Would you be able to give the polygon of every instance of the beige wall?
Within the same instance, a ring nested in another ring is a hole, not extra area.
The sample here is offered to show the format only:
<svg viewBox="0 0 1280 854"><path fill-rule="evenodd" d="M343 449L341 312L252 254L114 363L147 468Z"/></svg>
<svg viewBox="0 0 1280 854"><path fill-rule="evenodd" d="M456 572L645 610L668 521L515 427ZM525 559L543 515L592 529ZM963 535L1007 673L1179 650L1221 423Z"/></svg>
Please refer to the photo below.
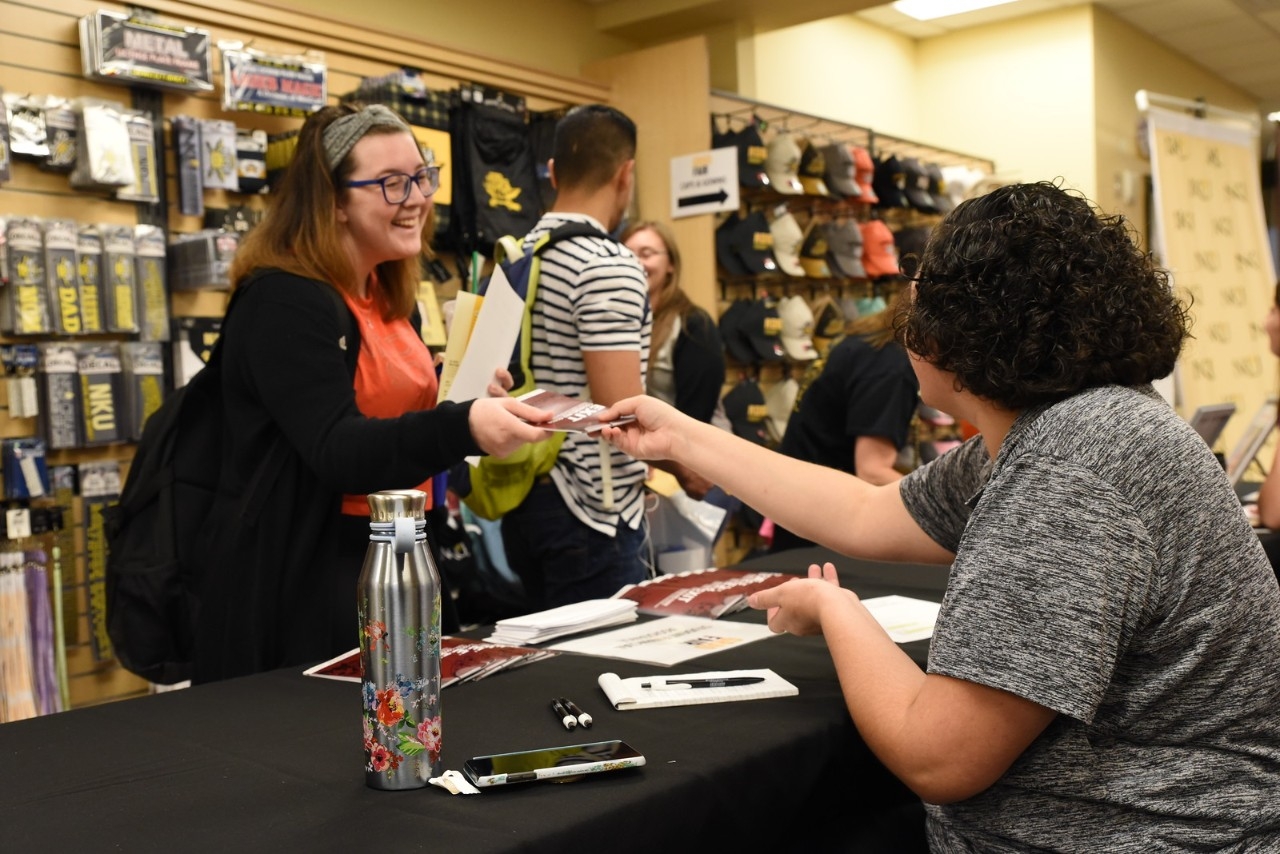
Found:
<svg viewBox="0 0 1280 854"><path fill-rule="evenodd" d="M750 79L744 73L738 93L743 97L911 139L918 138L916 42L874 26L850 15L759 34L741 42L741 49L751 53L749 60L739 60L739 70L750 69Z"/></svg>
<svg viewBox="0 0 1280 854"><path fill-rule="evenodd" d="M364 0L356 6L346 0L271 0L270 4L294 9L340 21L353 21L365 28L404 34L434 44L573 77L580 76L582 67L589 62L641 46L633 42L602 33L595 28L593 9L579 0L484 0L480 2L406 2L402 0Z"/></svg>
<svg viewBox="0 0 1280 854"><path fill-rule="evenodd" d="M1001 176L1020 181L1063 179L1065 184L1093 196L1096 178L1093 142L1093 110L1091 12L1087 5L972 28L919 42L918 87L915 101L920 117L920 142L993 159Z"/></svg>
<svg viewBox="0 0 1280 854"><path fill-rule="evenodd" d="M1141 156L1136 142L1138 117L1133 94L1140 89L1186 99L1203 97L1214 106L1255 113L1258 105L1250 96L1222 81L1104 10L1097 10L1094 15L1093 35L1095 47L1095 110L1094 125L1098 180L1097 200L1104 209L1124 214L1133 221L1145 238L1147 233L1147 215L1144 184L1151 171L1149 163ZM1133 187L1131 195L1125 196L1128 187Z"/></svg>

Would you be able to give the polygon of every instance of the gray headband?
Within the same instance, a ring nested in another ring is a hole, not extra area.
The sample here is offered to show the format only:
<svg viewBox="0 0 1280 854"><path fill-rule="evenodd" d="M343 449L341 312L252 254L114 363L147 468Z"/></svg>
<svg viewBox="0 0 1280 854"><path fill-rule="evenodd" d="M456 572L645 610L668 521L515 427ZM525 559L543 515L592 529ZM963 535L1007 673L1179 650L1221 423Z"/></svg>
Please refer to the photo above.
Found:
<svg viewBox="0 0 1280 854"><path fill-rule="evenodd" d="M334 170L345 159L357 142L367 134L370 129L376 126L395 126L411 133L411 129L403 119L390 109L380 104L372 104L358 112L346 115L332 122L323 130L323 144L329 169Z"/></svg>

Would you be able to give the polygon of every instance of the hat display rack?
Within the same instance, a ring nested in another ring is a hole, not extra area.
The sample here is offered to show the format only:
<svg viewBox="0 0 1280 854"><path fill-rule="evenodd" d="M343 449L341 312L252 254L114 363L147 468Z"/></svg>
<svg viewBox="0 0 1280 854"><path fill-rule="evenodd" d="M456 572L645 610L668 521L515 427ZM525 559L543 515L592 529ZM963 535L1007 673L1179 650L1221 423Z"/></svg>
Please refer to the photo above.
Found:
<svg viewBox="0 0 1280 854"><path fill-rule="evenodd" d="M726 387L734 405L749 397L754 406L743 407L742 428L762 443L773 445L781 440L781 428L746 416L766 411L761 401L773 401L819 368L829 347L845 334L849 320L883 309L905 280L901 260L919 254L933 226L961 199L999 185L992 159L940 148L855 125L713 90L710 98L713 148L738 147L740 208L717 216L716 249L720 325L727 358ZM921 423L911 447L913 460L919 462L924 439L952 438L947 426ZM959 183L948 190L946 175L958 175ZM785 425L785 418L775 413L770 424Z"/></svg>

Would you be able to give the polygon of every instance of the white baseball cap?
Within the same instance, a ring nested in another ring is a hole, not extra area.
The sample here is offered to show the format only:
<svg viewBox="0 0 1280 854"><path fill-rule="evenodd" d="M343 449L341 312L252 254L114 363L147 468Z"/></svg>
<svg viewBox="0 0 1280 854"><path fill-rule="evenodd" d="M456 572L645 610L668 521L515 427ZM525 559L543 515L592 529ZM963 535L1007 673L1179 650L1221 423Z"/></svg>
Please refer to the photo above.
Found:
<svg viewBox="0 0 1280 854"><path fill-rule="evenodd" d="M811 309L805 300L797 294L783 298L778 304L777 311L782 323L780 338L786 357L796 361L810 361L816 359L818 355L812 339L814 316Z"/></svg>

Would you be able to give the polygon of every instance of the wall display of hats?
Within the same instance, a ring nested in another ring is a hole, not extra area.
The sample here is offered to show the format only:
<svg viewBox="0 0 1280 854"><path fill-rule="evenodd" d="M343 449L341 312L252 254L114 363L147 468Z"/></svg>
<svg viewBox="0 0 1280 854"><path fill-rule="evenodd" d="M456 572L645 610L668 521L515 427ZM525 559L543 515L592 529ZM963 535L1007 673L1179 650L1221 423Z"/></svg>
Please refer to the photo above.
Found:
<svg viewBox="0 0 1280 854"><path fill-rule="evenodd" d="M975 189L988 188L995 169L992 161L889 136L867 128L713 91L711 95L712 147L736 149L741 207L717 219L714 247L720 288L720 327L729 369L722 402L737 435L775 448L781 440L798 392L830 347L845 334L849 321L885 310L937 222ZM948 426L922 422L911 450L911 465L953 441ZM748 521L740 532L748 543L756 532Z"/></svg>

